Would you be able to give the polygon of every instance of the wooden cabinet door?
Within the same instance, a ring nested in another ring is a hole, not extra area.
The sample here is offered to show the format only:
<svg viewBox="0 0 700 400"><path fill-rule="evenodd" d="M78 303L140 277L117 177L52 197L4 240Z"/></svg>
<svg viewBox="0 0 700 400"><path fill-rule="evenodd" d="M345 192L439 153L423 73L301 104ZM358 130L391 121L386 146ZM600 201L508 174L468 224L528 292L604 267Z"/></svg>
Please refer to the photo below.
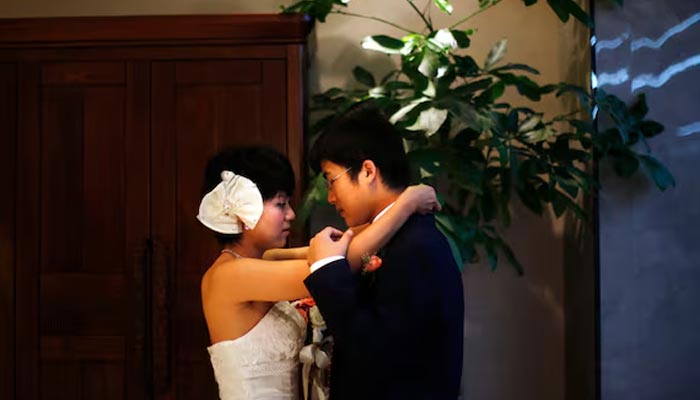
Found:
<svg viewBox="0 0 700 400"><path fill-rule="evenodd" d="M149 211L148 203L149 165L148 113L149 109L149 64L118 62L37 62L18 65L18 137L17 141L16 290L16 399L143 399L146 392L144 375L146 336L145 293L144 286L148 263Z"/></svg>
<svg viewBox="0 0 700 400"><path fill-rule="evenodd" d="M200 281L205 270L218 255L218 247L211 233L195 219L201 195L203 172L207 159L227 145L266 144L286 154L287 150L287 67L284 59L221 59L154 63L152 87L153 109L152 141L153 185L153 236L155 247L153 272L154 302L154 365L156 398L181 399L217 399L217 390L206 348L209 341L200 301Z"/></svg>
<svg viewBox="0 0 700 400"><path fill-rule="evenodd" d="M14 244L15 232L16 157L17 119L17 68L16 64L6 63L0 63L0 186L4 189L0 199L0 372L0 399L14 399L15 343L15 292L14 288L15 270L15 248Z"/></svg>

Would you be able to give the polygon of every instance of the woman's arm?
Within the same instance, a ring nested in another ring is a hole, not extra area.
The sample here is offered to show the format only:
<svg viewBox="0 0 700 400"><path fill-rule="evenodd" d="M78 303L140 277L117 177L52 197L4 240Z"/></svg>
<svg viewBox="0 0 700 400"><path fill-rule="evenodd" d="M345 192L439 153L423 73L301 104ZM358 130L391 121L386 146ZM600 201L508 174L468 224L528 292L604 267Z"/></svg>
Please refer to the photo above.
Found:
<svg viewBox="0 0 700 400"><path fill-rule="evenodd" d="M287 300L294 300L310 296L303 282L309 274L309 266L307 260L295 260L273 261L250 258L242 258L225 262L218 266L214 274L210 279L216 288L211 289L225 290L230 293L230 299L237 302L254 301L266 301L273 302Z"/></svg>
<svg viewBox="0 0 700 400"><path fill-rule="evenodd" d="M378 220L370 224L352 228L354 235L347 252L347 259L353 271L358 271L362 265L362 256L374 254L387 243L413 213L417 212L423 213L441 210L433 187L425 185L409 186L397 199L394 205Z"/></svg>
<svg viewBox="0 0 700 400"><path fill-rule="evenodd" d="M285 248L275 248L265 251L262 257L263 260L297 260L301 259L305 260L307 257L308 245L303 247Z"/></svg>

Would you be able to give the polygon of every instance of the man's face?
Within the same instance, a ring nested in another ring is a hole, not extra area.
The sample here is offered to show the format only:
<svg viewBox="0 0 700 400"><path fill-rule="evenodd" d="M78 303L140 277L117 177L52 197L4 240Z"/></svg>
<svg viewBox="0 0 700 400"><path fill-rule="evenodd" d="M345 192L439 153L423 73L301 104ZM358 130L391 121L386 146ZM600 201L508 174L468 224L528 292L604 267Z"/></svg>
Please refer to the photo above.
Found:
<svg viewBox="0 0 700 400"><path fill-rule="evenodd" d="M321 166L322 172L327 182L328 188L328 202L335 206L336 210L345 221L348 227L357 226L369 222L371 215L370 201L371 197L366 184L362 178L362 171L355 171L329 161L322 161ZM359 173L360 178L355 181L351 180L351 175L356 177Z"/></svg>

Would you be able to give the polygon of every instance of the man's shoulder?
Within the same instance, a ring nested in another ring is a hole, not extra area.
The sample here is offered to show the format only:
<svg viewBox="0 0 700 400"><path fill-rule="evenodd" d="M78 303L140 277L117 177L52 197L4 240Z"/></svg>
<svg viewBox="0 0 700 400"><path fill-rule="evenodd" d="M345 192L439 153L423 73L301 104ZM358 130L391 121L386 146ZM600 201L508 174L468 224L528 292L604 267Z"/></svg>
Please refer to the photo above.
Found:
<svg viewBox="0 0 700 400"><path fill-rule="evenodd" d="M403 245L426 245L436 239L443 239L442 233L437 229L435 221L434 215L430 214L417 214L417 213L410 216L404 224L398 231L395 236L395 240L396 244L400 243Z"/></svg>
<svg viewBox="0 0 700 400"><path fill-rule="evenodd" d="M434 215L430 214L422 215L414 213L406 222L387 246L387 250L391 250L391 254L414 266L424 265L430 265L429 269L421 269L421 271L428 271L432 274L451 276L459 271L457 267L450 247L443 233L437 228Z"/></svg>
<svg viewBox="0 0 700 400"><path fill-rule="evenodd" d="M402 234L413 234L417 232L433 231L439 232L436 228L435 223L435 219L433 214L422 214L414 213L409 217L399 231Z"/></svg>

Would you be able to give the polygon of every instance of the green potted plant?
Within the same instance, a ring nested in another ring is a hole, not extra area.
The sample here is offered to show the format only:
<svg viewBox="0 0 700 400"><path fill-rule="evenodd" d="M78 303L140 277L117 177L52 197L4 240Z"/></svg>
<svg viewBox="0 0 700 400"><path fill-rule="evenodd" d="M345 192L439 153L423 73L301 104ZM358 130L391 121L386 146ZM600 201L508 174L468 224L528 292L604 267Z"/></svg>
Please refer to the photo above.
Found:
<svg viewBox="0 0 700 400"><path fill-rule="evenodd" d="M664 131L662 125L645 117L648 111L644 94L631 106L600 89L590 90L567 83L540 85L530 78L540 72L525 64L503 63L508 40L501 40L493 46L485 60L480 63L468 54L474 32L463 27L470 19L499 4L501 0L479 0L479 10L443 28L434 26L428 11L429 5L451 15L453 7L449 0L429 0L422 11L413 0L405 1L420 17L423 25L414 29L403 27L380 16L359 15L349 12L349 0L303 0L283 8L283 12L302 12L323 23L328 14L341 14L380 21L403 31L403 36L372 35L362 39L362 46L369 51L379 51L400 59L398 68L379 78L360 65L352 69L357 86L350 88L333 88L312 97L310 108L312 120L311 139L333 118L356 102L372 98L403 132L405 146L417 180L445 190L444 211L436 215L438 226L446 236L460 266L486 256L492 268L496 268L500 254L521 274L524 269L497 227L508 227L511 220L511 203L515 195L532 212L541 214L550 206L557 218L568 212L584 220L587 216L579 201L581 194L593 194L598 185L589 165L604 158L611 162L617 174L628 178L643 168L662 191L676 184L670 172L651 155L646 140ZM502 96L508 87L535 104L545 96L575 95L581 107L577 112L546 118L543 113L529 107L518 107L503 101ZM592 24L589 15L573 0L547 0L548 5L564 23L573 17L588 26ZM302 221L313 205L324 200L326 195L322 177L317 175L311 182L301 214ZM597 118L607 118L605 128L595 122ZM538 0L521 0L529 7Z"/></svg>

